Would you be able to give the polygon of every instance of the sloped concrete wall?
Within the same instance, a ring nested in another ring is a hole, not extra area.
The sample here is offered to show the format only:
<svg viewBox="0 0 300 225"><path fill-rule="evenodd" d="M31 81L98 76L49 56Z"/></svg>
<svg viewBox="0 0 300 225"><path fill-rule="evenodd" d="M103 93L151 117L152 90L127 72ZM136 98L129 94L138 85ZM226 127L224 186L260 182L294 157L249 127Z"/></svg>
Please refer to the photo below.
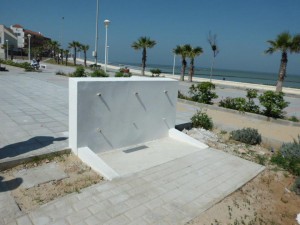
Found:
<svg viewBox="0 0 300 225"><path fill-rule="evenodd" d="M130 78L70 78L69 83L69 130L70 146L75 153L79 147L88 147L97 153L141 143L169 136L169 129L174 128L176 116L176 107L178 87L178 82L172 79L158 78L147 78L134 77Z"/></svg>

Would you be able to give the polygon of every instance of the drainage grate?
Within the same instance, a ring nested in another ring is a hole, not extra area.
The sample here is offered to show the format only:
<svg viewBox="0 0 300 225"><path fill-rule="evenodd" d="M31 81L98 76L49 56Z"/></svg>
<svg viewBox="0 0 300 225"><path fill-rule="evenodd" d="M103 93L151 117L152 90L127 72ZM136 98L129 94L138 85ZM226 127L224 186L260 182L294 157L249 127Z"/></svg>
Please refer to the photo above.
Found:
<svg viewBox="0 0 300 225"><path fill-rule="evenodd" d="M147 146L143 145L141 146L140 146L129 149L122 151L125 153L129 153L137 151L148 148Z"/></svg>

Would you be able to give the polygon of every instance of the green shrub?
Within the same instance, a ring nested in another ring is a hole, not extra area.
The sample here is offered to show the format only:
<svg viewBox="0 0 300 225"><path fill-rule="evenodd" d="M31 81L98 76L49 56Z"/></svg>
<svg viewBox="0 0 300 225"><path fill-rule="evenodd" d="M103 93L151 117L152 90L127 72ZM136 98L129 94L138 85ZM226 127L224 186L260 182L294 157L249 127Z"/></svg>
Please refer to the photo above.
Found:
<svg viewBox="0 0 300 225"><path fill-rule="evenodd" d="M211 90L213 90L215 89L215 85L213 83L209 82L203 82L196 85L193 84L189 89L189 92L193 101L200 102L198 103L212 104L212 99L218 98L217 94L216 93Z"/></svg>
<svg viewBox="0 0 300 225"><path fill-rule="evenodd" d="M258 92L256 89L246 89L247 93L246 97L247 97L249 101L255 98L257 98Z"/></svg>
<svg viewBox="0 0 300 225"><path fill-rule="evenodd" d="M101 67L101 65L97 64L98 65L94 64L92 64L88 66L93 70L99 70Z"/></svg>
<svg viewBox="0 0 300 225"><path fill-rule="evenodd" d="M219 106L222 107L236 110L241 111L245 111L246 101L246 99L240 97L236 98L232 98L228 97L224 99L219 102Z"/></svg>
<svg viewBox="0 0 300 225"><path fill-rule="evenodd" d="M298 136L298 140L294 140L294 142L292 143L286 143L282 145L282 146L276 154L272 157L271 162L272 162L298 176L300 175L300 136Z"/></svg>
<svg viewBox="0 0 300 225"><path fill-rule="evenodd" d="M282 92L277 93L272 91L267 91L260 95L259 98L260 103L264 108L265 106L265 110L262 112L265 116L277 118L283 118L283 113L284 115L283 109L287 107L290 104L284 100L284 93Z"/></svg>
<svg viewBox="0 0 300 225"><path fill-rule="evenodd" d="M159 69L151 69L150 71L152 74L153 77L154 75L159 76L161 74L161 70Z"/></svg>
<svg viewBox="0 0 300 225"><path fill-rule="evenodd" d="M124 72L120 71L115 73L115 77L131 77L132 75L132 73L128 72Z"/></svg>
<svg viewBox="0 0 300 225"><path fill-rule="evenodd" d="M201 111L197 111L197 113L193 115L191 119L192 125L194 127L201 127L207 130L211 130L213 127L213 123L211 118L205 113Z"/></svg>
<svg viewBox="0 0 300 225"><path fill-rule="evenodd" d="M70 74L70 77L85 77L86 76L84 67L82 66L78 66L75 71L75 72Z"/></svg>
<svg viewBox="0 0 300 225"><path fill-rule="evenodd" d="M257 106L253 100L249 100L248 103L247 101L244 107L244 111L247 112L258 114L260 114L260 109L258 105Z"/></svg>
<svg viewBox="0 0 300 225"><path fill-rule="evenodd" d="M299 122L300 120L295 116L291 116L293 117L286 118L290 121L295 122Z"/></svg>
<svg viewBox="0 0 300 225"><path fill-rule="evenodd" d="M253 145L260 144L261 142L261 135L259 134L257 129L249 128L242 128L244 129L232 131L230 134L232 139L238 141L248 144Z"/></svg>
<svg viewBox="0 0 300 225"><path fill-rule="evenodd" d="M56 72L56 76L57 75L67 76L67 74L62 71L61 72L60 70Z"/></svg>
<svg viewBox="0 0 300 225"><path fill-rule="evenodd" d="M298 176L295 180L294 184L293 185L292 190L298 195L300 195L300 177Z"/></svg>
<svg viewBox="0 0 300 225"><path fill-rule="evenodd" d="M100 69L94 71L89 75L92 77L109 77L109 76L104 70Z"/></svg>
<svg viewBox="0 0 300 225"><path fill-rule="evenodd" d="M178 98L188 100L193 100L191 98L185 95L179 91L178 92Z"/></svg>

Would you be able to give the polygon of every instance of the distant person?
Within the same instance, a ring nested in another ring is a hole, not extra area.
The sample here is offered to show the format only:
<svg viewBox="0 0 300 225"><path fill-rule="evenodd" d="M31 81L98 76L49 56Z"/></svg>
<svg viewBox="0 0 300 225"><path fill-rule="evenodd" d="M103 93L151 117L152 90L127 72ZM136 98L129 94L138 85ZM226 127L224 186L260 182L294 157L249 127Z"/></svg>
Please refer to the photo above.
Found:
<svg viewBox="0 0 300 225"><path fill-rule="evenodd" d="M40 64L40 58L36 58L38 59L36 60L38 65Z"/></svg>

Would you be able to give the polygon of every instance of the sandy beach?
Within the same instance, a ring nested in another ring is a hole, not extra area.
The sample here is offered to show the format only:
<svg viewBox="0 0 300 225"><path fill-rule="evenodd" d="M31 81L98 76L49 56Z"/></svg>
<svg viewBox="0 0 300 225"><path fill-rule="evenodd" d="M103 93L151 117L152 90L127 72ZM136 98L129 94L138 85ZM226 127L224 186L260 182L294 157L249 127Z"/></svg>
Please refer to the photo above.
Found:
<svg viewBox="0 0 300 225"><path fill-rule="evenodd" d="M246 83L223 80L220 80L212 79L212 82L217 85L234 87L244 89L250 88L264 91L271 90L271 91L275 91L275 86L264 85L260 84ZM283 87L283 91L285 94L300 95L300 89L291 88L287 87ZM163 73L161 73L160 76L179 80L180 76L181 75L174 75ZM210 81L210 79L195 77L193 77L193 81L196 82L205 82ZM110 70L119 70L121 67L111 65L107 65L107 69ZM140 75L142 71L135 69L131 69L130 67L130 72L135 75ZM152 75L150 71L145 71L145 75L150 76ZM83 59L77 58L78 62L83 63ZM88 64L93 64L95 63L91 61L87 61ZM101 63L99 63L103 69L105 65ZM188 75L186 73L185 79L187 80Z"/></svg>

